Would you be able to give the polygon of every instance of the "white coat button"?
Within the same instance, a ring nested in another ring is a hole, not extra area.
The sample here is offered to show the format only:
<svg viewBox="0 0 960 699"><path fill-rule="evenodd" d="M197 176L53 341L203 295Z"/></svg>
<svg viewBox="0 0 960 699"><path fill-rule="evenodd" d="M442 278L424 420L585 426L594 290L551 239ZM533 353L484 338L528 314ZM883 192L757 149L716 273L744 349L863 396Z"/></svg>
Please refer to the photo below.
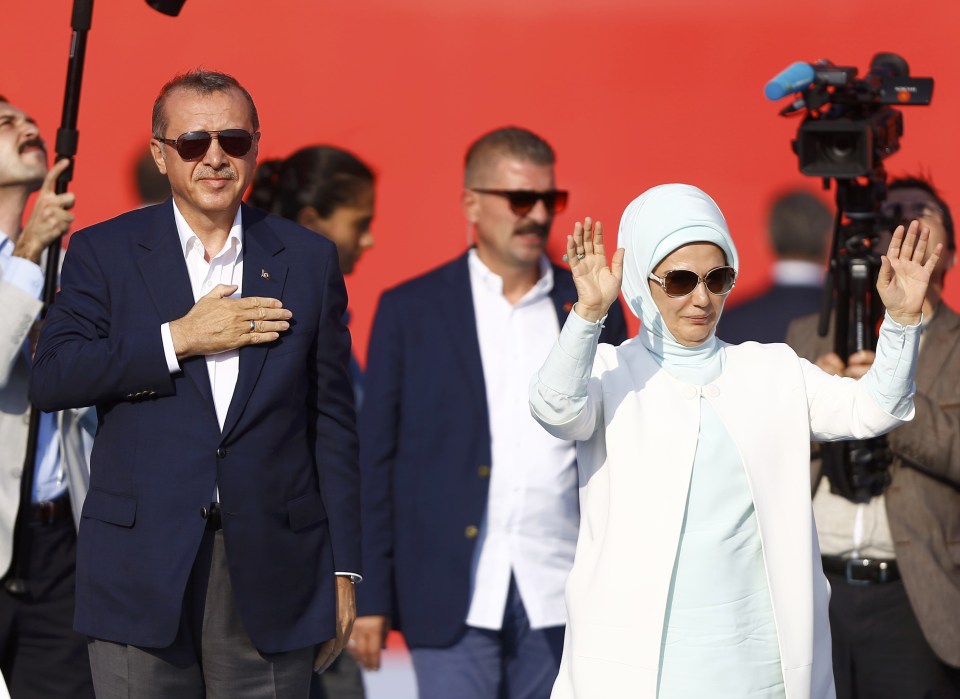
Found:
<svg viewBox="0 0 960 699"><path fill-rule="evenodd" d="M705 397L710 398L715 398L719 396L720 392L719 388L711 383L710 385L704 386L702 390Z"/></svg>
<svg viewBox="0 0 960 699"><path fill-rule="evenodd" d="M684 385L681 390L681 394L684 399L690 400L694 399L698 397L700 392L698 387L690 385Z"/></svg>

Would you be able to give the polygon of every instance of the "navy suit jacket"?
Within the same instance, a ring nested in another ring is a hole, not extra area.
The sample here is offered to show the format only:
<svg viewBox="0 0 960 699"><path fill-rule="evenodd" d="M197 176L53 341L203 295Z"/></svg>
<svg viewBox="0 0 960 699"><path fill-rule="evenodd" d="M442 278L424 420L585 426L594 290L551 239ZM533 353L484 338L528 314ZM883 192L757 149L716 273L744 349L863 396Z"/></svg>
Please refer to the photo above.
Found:
<svg viewBox="0 0 960 699"><path fill-rule="evenodd" d="M100 422L92 457L90 489L82 513L77 556L76 629L92 637L147 647L167 647L176 637L185 587L206 527L201 512L219 488L226 553L239 616L255 646L266 653L307 647L335 635L335 571L360 572L359 477L354 407L348 371L350 339L342 320L347 298L333 244L302 227L243 205L243 295L279 298L293 314L290 330L273 343L242 348L235 392L221 433L204 356L183 359L181 373L169 374L162 347L159 325L186 315L194 301L170 200L160 205L135 211L76 233L65 257L60 291L41 332L30 396L43 411L96 404Z"/></svg>
<svg viewBox="0 0 960 699"><path fill-rule="evenodd" d="M724 310L718 325L716 333L719 338L731 344L738 344L748 341L755 341L763 343L779 343L785 341L788 327L793 320L819 311L823 293L822 287L776 284L766 292L741 304Z"/></svg>
<svg viewBox="0 0 960 699"><path fill-rule="evenodd" d="M463 633L470 598L471 568L476 532L485 511L490 476L491 448L486 393L466 254L437 269L382 294L375 318L368 352L364 404L360 414L363 528L365 579L357 590L359 615L380 614L390 616L411 646L443 647L454 642ZM554 266L554 286L551 292L561 327L577 297L570 272ZM617 344L627 337L622 306L617 302L611 309L600 340Z"/></svg>

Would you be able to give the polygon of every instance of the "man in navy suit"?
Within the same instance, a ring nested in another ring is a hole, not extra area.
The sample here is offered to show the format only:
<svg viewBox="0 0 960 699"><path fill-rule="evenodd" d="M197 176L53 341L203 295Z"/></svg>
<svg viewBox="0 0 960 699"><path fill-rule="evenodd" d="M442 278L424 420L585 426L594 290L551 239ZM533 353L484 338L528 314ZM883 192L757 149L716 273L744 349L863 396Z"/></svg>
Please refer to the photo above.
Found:
<svg viewBox="0 0 960 699"><path fill-rule="evenodd" d="M726 342L737 344L750 340L767 343L784 341L791 320L819 311L823 294L823 278L832 228L833 217L827 207L815 196L802 190L779 196L771 207L768 230L771 243L777 258L773 271L774 285L764 293L724 310L717 329L718 336Z"/></svg>
<svg viewBox="0 0 960 699"><path fill-rule="evenodd" d="M550 350L577 295L569 272L549 263L544 252L553 217L566 205L567 193L555 188L553 150L545 141L523 128L502 128L479 138L467 152L462 206L476 245L454 261L383 294L376 314L369 348L365 400L360 420L365 582L360 590L353 653L368 668L378 667L381 642L389 625L401 630L411 650L421 699L548 698L559 664L566 613L562 591L573 560L579 524L578 483L574 445L539 433L526 405L527 384ZM620 343L626 335L623 311L617 303L607 319L603 340Z"/></svg>
<svg viewBox="0 0 960 699"><path fill-rule="evenodd" d="M359 570L359 479L354 408L348 370L350 339L342 320L347 299L333 244L296 224L240 204L256 164L259 122L251 96L229 75L199 70L175 77L164 87L154 106L152 150L159 169L169 178L173 200L126 214L76 234L65 258L60 293L41 334L30 391L35 403L46 411L95 403L100 420L78 541L75 627L92 639L89 649L97 697L306 697L313 667L326 668L349 636L354 614L353 580Z"/></svg>

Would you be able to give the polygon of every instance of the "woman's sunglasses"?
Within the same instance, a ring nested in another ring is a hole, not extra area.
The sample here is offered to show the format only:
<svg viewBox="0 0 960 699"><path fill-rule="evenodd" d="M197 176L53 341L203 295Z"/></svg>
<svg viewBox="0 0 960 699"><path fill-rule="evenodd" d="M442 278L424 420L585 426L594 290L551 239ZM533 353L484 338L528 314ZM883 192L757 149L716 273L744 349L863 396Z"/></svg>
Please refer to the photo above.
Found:
<svg viewBox="0 0 960 699"><path fill-rule="evenodd" d="M249 152L255 139L259 137L259 132L251 133L241 129L230 129L219 131L193 131L184 133L174 140L155 136L156 140L175 148L183 161L193 161L202 158L209 148L214 137L227 155L234 157L243 157Z"/></svg>
<svg viewBox="0 0 960 699"><path fill-rule="evenodd" d="M676 298L687 296L695 290L700 282L704 283L706 289L712 294L722 296L728 294L735 285L736 277L736 270L729 266L721 266L710 270L702 277L690 270L679 269L667 271L661 278L651 272L648 278L658 283L669 297Z"/></svg>
<svg viewBox="0 0 960 699"><path fill-rule="evenodd" d="M472 190L480 193L494 195L506 198L512 212L518 216L523 217L530 213L536 205L537 201L542 200L547 212L551 216L564 210L568 200L568 192L561 190L550 190L544 191L520 190L477 189Z"/></svg>

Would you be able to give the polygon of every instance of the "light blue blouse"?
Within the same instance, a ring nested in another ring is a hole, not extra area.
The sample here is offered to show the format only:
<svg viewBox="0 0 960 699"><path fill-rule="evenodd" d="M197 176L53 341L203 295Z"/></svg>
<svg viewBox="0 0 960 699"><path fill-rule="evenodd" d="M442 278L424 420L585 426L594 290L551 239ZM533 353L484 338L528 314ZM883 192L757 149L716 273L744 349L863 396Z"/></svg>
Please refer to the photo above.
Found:
<svg viewBox="0 0 960 699"><path fill-rule="evenodd" d="M781 699L785 697L778 639L765 568L761 540L749 484L736 446L707 399L701 397L701 424L679 547L668 599L663 634L658 695L659 699Z"/></svg>

